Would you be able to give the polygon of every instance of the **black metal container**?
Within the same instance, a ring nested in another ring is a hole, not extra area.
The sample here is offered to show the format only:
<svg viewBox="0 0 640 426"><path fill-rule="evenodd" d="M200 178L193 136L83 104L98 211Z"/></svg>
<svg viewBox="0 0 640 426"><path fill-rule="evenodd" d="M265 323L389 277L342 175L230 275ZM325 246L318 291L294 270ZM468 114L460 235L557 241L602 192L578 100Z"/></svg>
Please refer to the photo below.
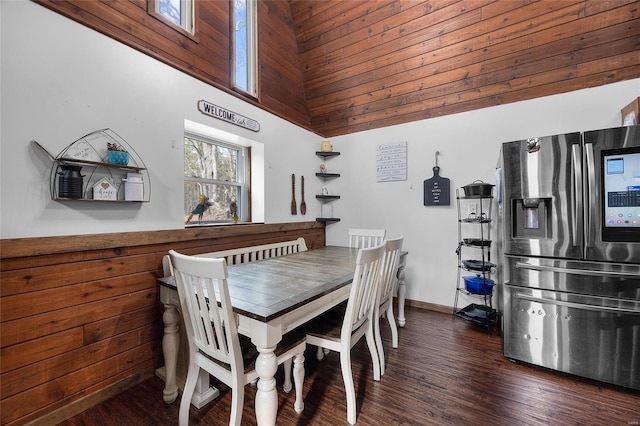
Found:
<svg viewBox="0 0 640 426"><path fill-rule="evenodd" d="M472 183L464 186L463 187L465 194L468 198L469 196L490 197L492 194L492 190L495 185L485 183L479 180L477 180Z"/></svg>
<svg viewBox="0 0 640 426"><path fill-rule="evenodd" d="M80 174L81 166L64 165L60 165L60 171L58 171L59 177L59 185L58 196L61 198L82 198L83 194L83 176Z"/></svg>

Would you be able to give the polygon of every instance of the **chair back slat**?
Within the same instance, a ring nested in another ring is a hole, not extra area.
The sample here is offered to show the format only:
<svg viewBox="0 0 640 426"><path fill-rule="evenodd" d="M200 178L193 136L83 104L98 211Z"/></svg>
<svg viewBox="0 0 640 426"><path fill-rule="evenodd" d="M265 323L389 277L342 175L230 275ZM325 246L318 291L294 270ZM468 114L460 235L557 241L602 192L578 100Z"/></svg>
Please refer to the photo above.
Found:
<svg viewBox="0 0 640 426"><path fill-rule="evenodd" d="M172 250L168 253L172 264L185 324L187 336L191 349L190 353L199 350L210 357L230 365L242 365L239 341L227 284L227 266L224 258L201 258L183 255Z"/></svg>
<svg viewBox="0 0 640 426"><path fill-rule="evenodd" d="M399 237L399 238L387 240L385 244L385 252L381 269L381 275L379 297L379 304L381 304L392 297L397 283L397 272L403 241L403 236Z"/></svg>
<svg viewBox="0 0 640 426"><path fill-rule="evenodd" d="M349 339L353 331L360 327L373 317L374 308L377 301L377 294L380 277L380 270L385 248L384 244L378 246L359 250L358 256L356 262L356 268L349 298L345 314L345 318L341 332L341 339Z"/></svg>
<svg viewBox="0 0 640 426"><path fill-rule="evenodd" d="M384 229L368 229L351 228L349 231L349 246L356 248L368 248L377 246L383 243L385 238L386 232Z"/></svg>

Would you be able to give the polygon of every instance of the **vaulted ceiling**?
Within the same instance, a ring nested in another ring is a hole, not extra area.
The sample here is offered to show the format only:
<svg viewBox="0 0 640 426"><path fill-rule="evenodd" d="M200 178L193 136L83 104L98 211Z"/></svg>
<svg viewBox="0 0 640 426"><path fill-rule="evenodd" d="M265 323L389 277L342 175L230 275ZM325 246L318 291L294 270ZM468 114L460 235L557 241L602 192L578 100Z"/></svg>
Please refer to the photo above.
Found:
<svg viewBox="0 0 640 426"><path fill-rule="evenodd" d="M320 134L332 136L486 107L599 85L640 76L640 6L639 2L598 0L524 1L433 0L328 1L290 0L291 10L311 127Z"/></svg>
<svg viewBox="0 0 640 426"><path fill-rule="evenodd" d="M60 0L55 2L36 0L41 4L111 37L233 95L326 137L334 136L582 89L640 77L640 1L622 0L299 0L259 0L259 98L250 98L232 90L230 71L230 2L196 0L196 33L192 36L177 32L149 14L153 0L106 1Z"/></svg>

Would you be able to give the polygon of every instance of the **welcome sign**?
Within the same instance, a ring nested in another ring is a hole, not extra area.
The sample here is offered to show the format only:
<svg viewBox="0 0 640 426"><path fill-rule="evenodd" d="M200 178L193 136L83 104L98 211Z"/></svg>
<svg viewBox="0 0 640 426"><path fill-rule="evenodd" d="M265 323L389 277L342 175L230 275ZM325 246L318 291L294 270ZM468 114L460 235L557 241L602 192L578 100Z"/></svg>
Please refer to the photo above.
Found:
<svg viewBox="0 0 640 426"><path fill-rule="evenodd" d="M239 126L256 132L260 131L260 126L258 122L254 120L206 101L201 99L198 103L198 108L201 113Z"/></svg>

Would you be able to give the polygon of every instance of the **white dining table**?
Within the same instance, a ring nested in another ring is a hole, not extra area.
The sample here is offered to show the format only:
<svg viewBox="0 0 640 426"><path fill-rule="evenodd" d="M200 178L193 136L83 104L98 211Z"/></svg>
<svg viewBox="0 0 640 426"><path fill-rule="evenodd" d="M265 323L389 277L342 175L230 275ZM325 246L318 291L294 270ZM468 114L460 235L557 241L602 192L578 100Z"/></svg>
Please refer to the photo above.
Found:
<svg viewBox="0 0 640 426"><path fill-rule="evenodd" d="M353 278L358 250L354 248L330 246L320 248L248 263L228 266L228 284L233 310L237 317L239 333L250 337L259 353L255 366L259 377L255 399L256 420L259 425L275 425L278 405L278 397L274 376L277 369L277 361L273 351L283 335L349 298L350 286ZM176 368L180 343L178 329L180 305L173 277L159 278L161 298L165 310L163 316L164 327L163 352L165 359L164 371L159 374L165 379L164 400L169 403L177 399ZM199 381L193 402L198 408L217 396L217 390L209 385L208 375L203 374ZM400 309L404 318L404 299Z"/></svg>

